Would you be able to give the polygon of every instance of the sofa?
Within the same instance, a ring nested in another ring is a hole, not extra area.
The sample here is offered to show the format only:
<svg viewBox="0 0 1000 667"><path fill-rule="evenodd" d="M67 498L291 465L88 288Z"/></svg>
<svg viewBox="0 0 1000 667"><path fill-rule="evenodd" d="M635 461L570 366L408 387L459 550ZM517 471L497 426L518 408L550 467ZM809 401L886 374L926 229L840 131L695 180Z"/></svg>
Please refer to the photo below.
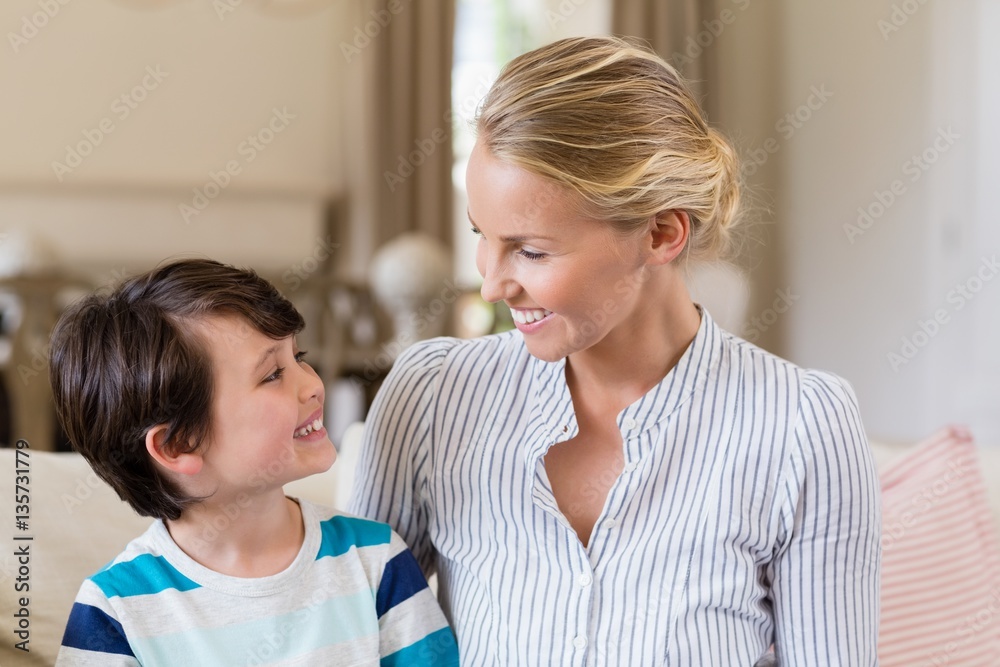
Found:
<svg viewBox="0 0 1000 667"><path fill-rule="evenodd" d="M28 530L17 530L14 504L17 455L14 449L0 449L0 526L0 555L0 664L4 667L50 666L54 661L68 614L80 582L110 560L151 522L149 518L139 517L92 473L79 454L29 452L30 500ZM343 437L337 462L329 471L286 486L287 493L329 505L345 507L358 454L361 424L352 425ZM988 530L994 537L1000 528L1000 447L976 447L990 514ZM896 469L918 450L928 452L928 445L871 443L879 474ZM894 558L904 537L918 536L920 524L884 516L884 529L897 523L907 530L893 542ZM968 642L947 654L948 641L940 644L949 662L940 664L995 664L958 661L969 646ZM12 633L26 617L28 653L13 647L23 639ZM919 664L902 650L896 663L883 656L882 665ZM26 544L30 554L26 573L14 552ZM994 634L1000 639L1000 602L991 622ZM964 488L974 476L967 461L960 477ZM955 433L945 430L935 435L937 446ZM933 481L925 485L932 495L941 487ZM30 585L30 590L16 592L17 583ZM911 603L902 599L900 607L904 613ZM884 612L895 606L883 599ZM980 627L976 639L988 635ZM903 512L910 501L904 496ZM29 535L31 540L14 540Z"/></svg>

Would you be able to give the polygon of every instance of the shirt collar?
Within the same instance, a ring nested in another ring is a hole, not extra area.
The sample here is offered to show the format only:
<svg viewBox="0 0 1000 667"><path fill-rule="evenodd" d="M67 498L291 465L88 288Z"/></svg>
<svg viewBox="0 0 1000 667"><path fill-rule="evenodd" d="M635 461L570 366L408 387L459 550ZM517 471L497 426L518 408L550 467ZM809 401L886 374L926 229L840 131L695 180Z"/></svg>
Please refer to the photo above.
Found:
<svg viewBox="0 0 1000 667"><path fill-rule="evenodd" d="M641 433L668 417L687 401L698 387L703 386L709 377L716 373L722 357L722 338L724 334L703 306L696 304L701 316L700 325L694 338L677 363L652 389L618 415L618 424L623 433ZM534 382L535 405L533 410L532 433L526 434L533 444L528 453L529 461L541 455L552 443L569 439L577 434L578 428L570 394L565 379L565 358L555 362L546 362L532 357L531 366Z"/></svg>

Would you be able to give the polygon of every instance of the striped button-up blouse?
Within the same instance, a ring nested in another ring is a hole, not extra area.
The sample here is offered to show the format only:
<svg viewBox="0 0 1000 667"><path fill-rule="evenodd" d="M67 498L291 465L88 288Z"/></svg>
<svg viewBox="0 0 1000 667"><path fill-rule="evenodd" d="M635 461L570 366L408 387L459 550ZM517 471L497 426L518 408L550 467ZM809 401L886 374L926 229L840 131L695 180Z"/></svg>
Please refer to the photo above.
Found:
<svg viewBox="0 0 1000 667"><path fill-rule="evenodd" d="M772 644L782 667L864 667L876 665L880 548L879 486L854 395L848 384L837 376L796 366L720 329L703 308L700 329L676 366L653 389L618 415L625 467L613 482L586 548L556 504L542 458L552 444L574 437L578 428L564 372L566 362L544 362L531 356L517 331L468 341L441 338L413 345L400 356L376 398L367 421L351 511L391 524L410 546L427 575L437 572L441 603L456 632L464 666L753 666Z"/></svg>

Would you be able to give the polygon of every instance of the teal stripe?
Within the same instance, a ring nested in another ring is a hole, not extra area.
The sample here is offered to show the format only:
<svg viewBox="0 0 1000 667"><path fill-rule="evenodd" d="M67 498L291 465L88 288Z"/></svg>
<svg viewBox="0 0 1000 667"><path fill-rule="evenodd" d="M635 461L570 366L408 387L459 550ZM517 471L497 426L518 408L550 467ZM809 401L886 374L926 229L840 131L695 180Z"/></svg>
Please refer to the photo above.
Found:
<svg viewBox="0 0 1000 667"><path fill-rule="evenodd" d="M321 522L322 542L316 558L340 556L349 551L351 547L360 548L388 544L391 538L391 529L387 524L353 517L348 517L337 515L325 521Z"/></svg>
<svg viewBox="0 0 1000 667"><path fill-rule="evenodd" d="M156 594L169 589L174 589L183 592L201 587L200 585L186 577L173 567L164 557L144 554L131 560L114 564L90 578L108 598Z"/></svg>
<svg viewBox="0 0 1000 667"><path fill-rule="evenodd" d="M459 667L458 652L453 633L449 627L445 627L428 635L422 639L381 659L379 667L408 667L425 665L429 667Z"/></svg>
<svg viewBox="0 0 1000 667"><path fill-rule="evenodd" d="M356 594L335 598L282 615L214 628L197 627L167 635L148 637L130 637L137 659L143 664L198 665L225 665L268 664L294 658L332 645L359 640L371 642L373 651L377 652L379 627L375 612L373 595L370 591L363 591Z"/></svg>

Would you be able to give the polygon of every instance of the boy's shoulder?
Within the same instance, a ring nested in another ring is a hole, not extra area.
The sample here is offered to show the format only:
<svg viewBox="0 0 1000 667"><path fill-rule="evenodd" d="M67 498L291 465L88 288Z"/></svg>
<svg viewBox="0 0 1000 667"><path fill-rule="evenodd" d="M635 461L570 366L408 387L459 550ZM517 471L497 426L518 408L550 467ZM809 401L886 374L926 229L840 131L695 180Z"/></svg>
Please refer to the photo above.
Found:
<svg viewBox="0 0 1000 667"><path fill-rule="evenodd" d="M170 588L186 591L200 586L183 574L172 562L168 551L163 548L164 541L171 539L163 522L158 520L153 522L146 531L129 542L118 555L86 580L97 586L106 598L154 594Z"/></svg>
<svg viewBox="0 0 1000 667"><path fill-rule="evenodd" d="M328 506L318 505L302 499L298 499L306 518L318 521L321 535L321 543L317 559L326 556L338 556L347 553L353 547L359 550L363 549L385 547L393 554L407 547L403 541L388 524L339 510Z"/></svg>

